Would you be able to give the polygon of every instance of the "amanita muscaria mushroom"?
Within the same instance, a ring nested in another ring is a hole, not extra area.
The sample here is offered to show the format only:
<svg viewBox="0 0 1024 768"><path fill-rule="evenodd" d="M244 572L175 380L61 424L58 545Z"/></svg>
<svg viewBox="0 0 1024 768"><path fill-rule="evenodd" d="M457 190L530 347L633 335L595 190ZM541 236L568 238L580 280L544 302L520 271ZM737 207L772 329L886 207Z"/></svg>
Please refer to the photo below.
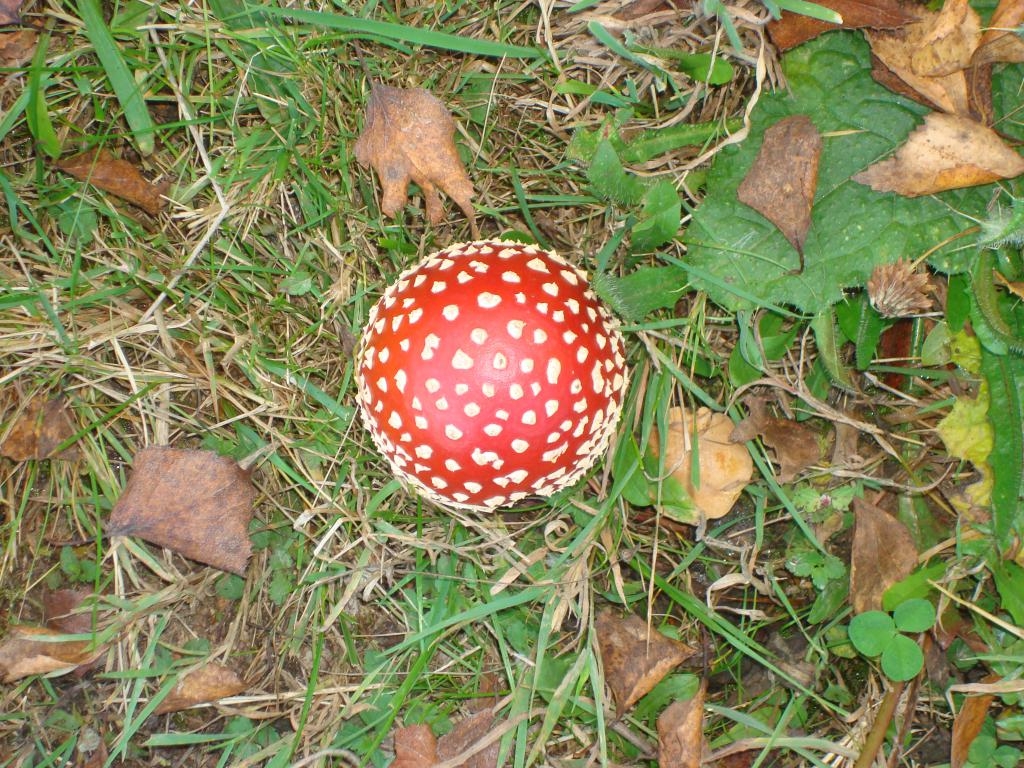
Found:
<svg viewBox="0 0 1024 768"><path fill-rule="evenodd" d="M398 476L431 500L457 508L489 510L535 495L547 496L578 481L606 449L620 417L627 376L623 339L611 314L590 289L586 275L554 253L532 245L500 241L481 241L451 246L429 256L401 274L371 310L356 352L355 372L360 410L374 442Z"/></svg>

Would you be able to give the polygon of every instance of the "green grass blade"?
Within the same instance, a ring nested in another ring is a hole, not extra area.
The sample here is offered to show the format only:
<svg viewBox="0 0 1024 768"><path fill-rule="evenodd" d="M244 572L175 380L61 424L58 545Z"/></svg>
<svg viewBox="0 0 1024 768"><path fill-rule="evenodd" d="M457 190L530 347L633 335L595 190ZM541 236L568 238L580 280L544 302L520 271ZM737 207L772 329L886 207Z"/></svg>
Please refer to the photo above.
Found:
<svg viewBox="0 0 1024 768"><path fill-rule="evenodd" d="M79 15L84 23L85 35L93 46L115 94L122 108L134 141L141 154L148 155L153 152L155 143L155 126L150 115L142 93L126 63L110 30L103 17L98 0L78 0Z"/></svg>
<svg viewBox="0 0 1024 768"><path fill-rule="evenodd" d="M45 91L48 80L44 71L50 33L49 27L44 34L40 36L29 70L28 79L26 114L27 124L30 132L44 152L52 158L58 158L61 153L61 145L50 119L45 96ZM5 117L4 124L8 123ZM16 113L16 109L10 110Z"/></svg>
<svg viewBox="0 0 1024 768"><path fill-rule="evenodd" d="M367 36L446 50L483 56L528 59L543 58L543 52L535 48L471 38L449 33L382 21L302 9L268 7L260 8L266 15L287 18L297 22L329 28L359 36Z"/></svg>

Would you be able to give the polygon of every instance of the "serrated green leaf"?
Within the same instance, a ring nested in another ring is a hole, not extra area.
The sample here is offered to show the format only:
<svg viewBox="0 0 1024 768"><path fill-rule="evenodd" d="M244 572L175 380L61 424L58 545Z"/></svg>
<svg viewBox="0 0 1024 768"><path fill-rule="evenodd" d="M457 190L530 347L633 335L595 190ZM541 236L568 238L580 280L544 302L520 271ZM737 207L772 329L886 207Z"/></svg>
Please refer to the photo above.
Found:
<svg viewBox="0 0 1024 768"><path fill-rule="evenodd" d="M645 186L639 178L626 172L614 148L608 139L603 139L598 145L587 173L588 179L594 191L598 196L624 206L633 206L639 204L643 196Z"/></svg>
<svg viewBox="0 0 1024 768"><path fill-rule="evenodd" d="M761 98L751 117L751 131L745 143L721 151L709 174L706 198L696 212L684 238L689 247L688 262L716 279L694 282L716 302L732 310L751 306L750 295L756 304L788 304L815 314L840 300L846 288L863 286L876 265L927 252L972 224L962 214L984 216L988 187L913 199L875 192L851 180L851 176L893 150L917 124L926 110L890 92L872 80L869 49L859 33L836 31L786 53L783 63L789 90ZM797 114L808 115L825 137L811 227L804 248L806 268L794 275L799 255L772 224L736 199L736 190L754 161L766 128L783 118ZM952 241L932 253L929 262L943 271L956 272L969 268L970 253Z"/></svg>
<svg viewBox="0 0 1024 768"><path fill-rule="evenodd" d="M686 273L682 270L671 266L642 268L622 278L604 273L596 274L592 282L594 289L602 299L610 305L617 315L628 321L639 321L655 310L672 307L679 299L686 285Z"/></svg>
<svg viewBox="0 0 1024 768"><path fill-rule="evenodd" d="M881 654L881 665L883 673L892 680L898 682L911 680L922 670L924 662L923 653L915 641L904 635L896 635Z"/></svg>
<svg viewBox="0 0 1024 768"><path fill-rule="evenodd" d="M647 253L671 241L679 230L681 219L681 200L673 184L666 180L653 185L644 192L639 220L633 228L631 236L631 245L634 253Z"/></svg>

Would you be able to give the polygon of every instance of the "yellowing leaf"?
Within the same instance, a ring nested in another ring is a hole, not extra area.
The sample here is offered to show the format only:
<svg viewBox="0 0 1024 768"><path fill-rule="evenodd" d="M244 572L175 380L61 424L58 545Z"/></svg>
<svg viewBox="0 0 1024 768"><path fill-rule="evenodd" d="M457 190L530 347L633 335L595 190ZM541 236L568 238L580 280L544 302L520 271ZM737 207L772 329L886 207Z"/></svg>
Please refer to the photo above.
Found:
<svg viewBox="0 0 1024 768"><path fill-rule="evenodd" d="M880 192L889 191L908 197L914 197L983 184L1024 174L1024 158L1005 144L995 131L967 118L939 113L926 115L924 124L914 131L892 157L874 164L852 178Z"/></svg>
<svg viewBox="0 0 1024 768"><path fill-rule="evenodd" d="M989 398L987 383L982 382L977 398L958 397L951 411L937 426L937 432L942 439L950 456L971 462L982 475L982 479L968 489L968 497L974 504L983 505L988 503L991 491L992 473L987 461L993 447L994 433L988 418Z"/></svg>

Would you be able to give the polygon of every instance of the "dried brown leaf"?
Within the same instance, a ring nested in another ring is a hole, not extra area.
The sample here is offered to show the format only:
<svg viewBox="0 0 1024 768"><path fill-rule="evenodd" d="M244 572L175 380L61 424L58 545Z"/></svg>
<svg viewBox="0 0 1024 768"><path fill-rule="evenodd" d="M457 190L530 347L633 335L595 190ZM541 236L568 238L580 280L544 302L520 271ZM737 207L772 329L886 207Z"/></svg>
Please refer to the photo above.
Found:
<svg viewBox="0 0 1024 768"><path fill-rule="evenodd" d="M920 45L911 55L911 68L914 74L923 77L941 77L969 68L973 54L981 41L981 26L980 15L969 6L968 0L945 0L941 10L928 18Z"/></svg>
<svg viewBox="0 0 1024 768"><path fill-rule="evenodd" d="M416 183L422 191L428 221L436 226L443 220L444 214L438 190L445 192L460 208L468 219L474 238L478 235L472 202L473 186L459 156L453 139L455 124L450 113L441 101L424 89L402 89L374 83L368 100L364 129L354 145L354 154L360 165L373 167L382 188L381 210L387 216L394 217L406 202L409 182Z"/></svg>
<svg viewBox="0 0 1024 768"><path fill-rule="evenodd" d="M659 768L697 768L701 765L704 742L704 703L707 685L705 679L691 699L672 702L659 716L657 720L658 744L659 742L658 761Z"/></svg>
<svg viewBox="0 0 1024 768"><path fill-rule="evenodd" d="M1000 0L972 58L972 64L979 65L1001 62L1024 62L1024 40L1014 31L1024 23L1024 0Z"/></svg>
<svg viewBox="0 0 1024 768"><path fill-rule="evenodd" d="M42 601L44 625L56 632L70 634L82 634L94 631L94 614L90 611L78 611L84 601L93 595L92 590L78 589L59 589L44 593Z"/></svg>
<svg viewBox="0 0 1024 768"><path fill-rule="evenodd" d="M6 636L0 644L0 682L9 683L27 676L39 674L67 673L81 665L91 663L103 650L95 648L89 640L59 640L53 639L65 633L46 627L19 625L10 627Z"/></svg>
<svg viewBox="0 0 1024 768"><path fill-rule="evenodd" d="M779 19L769 22L767 30L774 45L781 51L785 51L831 30L864 28L889 29L900 28L916 17L897 0L819 0L818 4L837 12L842 16L843 24L837 25L784 10Z"/></svg>
<svg viewBox="0 0 1024 768"><path fill-rule="evenodd" d="M777 478L780 483L787 483L794 479L800 472L818 462L822 456L822 448L818 433L812 427L787 419L774 417L769 414L766 401L759 397L747 397L743 401L748 410L748 416L736 425L729 438L734 442L742 444L759 436L765 445L772 451L775 461L779 466Z"/></svg>
<svg viewBox="0 0 1024 768"><path fill-rule="evenodd" d="M473 748L493 731L495 720L492 710L488 709L472 714L456 722L452 730L439 739L437 745L437 753L438 761L450 760ZM461 763L461 768L497 768L500 749L500 741L496 740L479 749Z"/></svg>
<svg viewBox="0 0 1024 768"><path fill-rule="evenodd" d="M248 473L232 460L208 451L185 450L162 447L150 447L138 452L133 463L133 472L123 493L113 509L107 528L109 535L135 536L211 566L242 575L251 551L247 530L252 515L255 492Z"/></svg>
<svg viewBox="0 0 1024 768"><path fill-rule="evenodd" d="M158 214L166 204L165 194L170 185L166 182L156 185L144 178L138 168L130 162L116 157L106 149L92 149L58 161L56 167L75 178L121 198L154 216Z"/></svg>
<svg viewBox="0 0 1024 768"><path fill-rule="evenodd" d="M728 440L734 424L725 414L715 413L706 408L699 408L695 415L689 410L673 407L669 412L668 432L665 437L665 451L664 466L684 487L697 508L708 519L718 519L728 513L753 476L753 462L747 449ZM692 440L695 433L697 438L699 487L692 482L691 470ZM648 447L655 458L660 454L661 441L659 434L653 434Z"/></svg>
<svg viewBox="0 0 1024 768"><path fill-rule="evenodd" d="M597 616L595 626L605 680L612 694L617 712L621 717L638 699L645 695L673 669L695 653L694 649L683 643L648 628L646 622L632 614L624 617L611 610L603 610Z"/></svg>
<svg viewBox="0 0 1024 768"><path fill-rule="evenodd" d="M395 759L391 764L390 768L432 768L439 760L437 752L437 741L428 725L421 724L397 728L394 733L394 743Z"/></svg>
<svg viewBox="0 0 1024 768"><path fill-rule="evenodd" d="M894 517L880 508L860 498L854 498L853 505L855 523L850 566L850 599L855 613L880 609L885 590L911 573L916 564L918 555L914 541L906 526Z"/></svg>
<svg viewBox="0 0 1024 768"><path fill-rule="evenodd" d="M967 763L970 746L981 731L983 725L995 696L991 694L986 694L966 697L960 710L955 716L952 731L950 768L963 768ZM989 684L997 682L1001 679L998 675L992 674L980 681L984 684Z"/></svg>
<svg viewBox="0 0 1024 768"><path fill-rule="evenodd" d="M947 113L964 115L969 113L969 101L966 77L962 70L943 76L930 77L916 74L913 67L913 57L925 44L925 36L928 32L930 24L938 14L921 9L922 18L920 22L911 23L898 30L868 30L866 34L873 54L892 76L903 82L908 90L919 95L919 100ZM874 77L879 70L877 66L872 72Z"/></svg>
<svg viewBox="0 0 1024 768"><path fill-rule="evenodd" d="M29 62L34 54L38 41L38 34L35 30L27 29L20 29L12 31L0 33L0 67L12 69L17 69Z"/></svg>
<svg viewBox="0 0 1024 768"><path fill-rule="evenodd" d="M22 4L22 0L0 0L0 26L19 24L21 20L20 8Z"/></svg>
<svg viewBox="0 0 1024 768"><path fill-rule="evenodd" d="M70 446L55 456L56 449L77 432L71 412L62 396L49 399L43 395L38 395L28 402L0 446L0 454L17 461L22 461L55 457L64 460L76 460L80 454L77 448Z"/></svg>
<svg viewBox="0 0 1024 768"><path fill-rule="evenodd" d="M1024 158L1008 147L994 130L961 116L933 113L925 116L925 123L914 131L892 157L874 164L852 178L880 192L891 191L907 197L921 196L947 190L991 183L998 180L1013 178L1024 173Z"/></svg>
<svg viewBox="0 0 1024 768"><path fill-rule="evenodd" d="M780 120L765 131L763 142L754 163L739 187L737 196L740 201L757 211L776 226L800 255L801 269L803 262L803 247L811 222L812 207L817 185L818 166L822 147L821 136L811 119L804 115L796 115Z"/></svg>
<svg viewBox="0 0 1024 768"><path fill-rule="evenodd" d="M222 664L211 662L204 666L190 672L182 677L171 691L155 709L153 714L161 714L179 711L199 704L208 703L239 694L246 689L247 685L234 671Z"/></svg>

